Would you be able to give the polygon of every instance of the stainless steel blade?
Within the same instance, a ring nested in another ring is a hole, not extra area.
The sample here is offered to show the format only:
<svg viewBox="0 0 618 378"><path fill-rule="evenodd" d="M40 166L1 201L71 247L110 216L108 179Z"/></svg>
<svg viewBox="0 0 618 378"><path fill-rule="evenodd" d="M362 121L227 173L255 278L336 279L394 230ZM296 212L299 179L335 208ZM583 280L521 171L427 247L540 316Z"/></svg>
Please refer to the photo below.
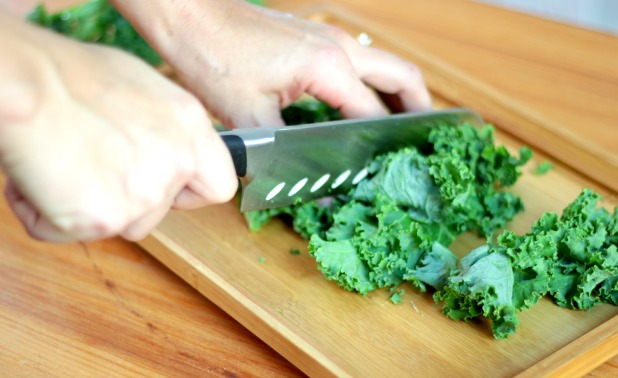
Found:
<svg viewBox="0 0 618 378"><path fill-rule="evenodd" d="M428 132L436 126L446 124L456 125L466 122L480 126L483 122L480 116L466 109L451 109L440 111L394 115L377 119L348 120L274 129L261 128L236 130L220 133L224 135L236 135L242 139L246 148L246 174L241 178L242 188L241 211L263 209L289 205L300 199L305 201L326 196L337 191L346 191L365 177L367 164L378 154L412 145L420 147L427 143Z"/></svg>

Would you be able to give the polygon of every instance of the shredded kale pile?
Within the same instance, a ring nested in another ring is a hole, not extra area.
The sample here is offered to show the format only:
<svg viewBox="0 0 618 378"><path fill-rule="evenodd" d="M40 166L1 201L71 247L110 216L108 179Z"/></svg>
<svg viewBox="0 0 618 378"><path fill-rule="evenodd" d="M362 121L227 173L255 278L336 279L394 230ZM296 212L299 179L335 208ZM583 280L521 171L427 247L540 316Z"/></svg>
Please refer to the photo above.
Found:
<svg viewBox="0 0 618 378"><path fill-rule="evenodd" d="M365 294L377 288L388 287L393 288L407 280L424 292L428 285L434 288L442 287L458 258L447 248L462 232L473 231L486 236L502 227L524 208L517 196L502 189L515 183L521 167L532 156L528 148L521 149L519 158L512 156L504 147L495 147L492 127L486 127L480 130L470 125L453 126L445 125L430 132L431 149L425 154L412 147L379 156L368 166L369 175L347 194L335 197L330 207L321 206L315 201L286 207L245 213L250 229L257 231L274 216L291 218L294 229L309 240L309 252L317 261L326 278L334 280L344 288ZM292 110L303 109L304 121L311 122L308 118L317 107L309 101L296 104ZM282 113L287 123L289 113L285 109ZM324 120L325 113L320 112L320 120Z"/></svg>
<svg viewBox="0 0 618 378"><path fill-rule="evenodd" d="M505 338L514 332L518 322L516 313L533 305L543 296L548 295L560 306L575 309L589 309L602 302L618 305L618 207L614 209L613 217L605 208L597 207L600 196L586 188L564 211L560 218L554 213L545 213L534 225L529 233L521 236L508 231L500 235L495 242L478 248L466 255L451 271L446 284L433 295L436 300L444 302L443 312L449 317L458 320L466 320L482 315L492 321L492 332L496 338Z"/></svg>
<svg viewBox="0 0 618 378"><path fill-rule="evenodd" d="M530 150L523 149L521 158L512 157L504 148L493 148L493 133L490 127L479 130L469 124L456 127L445 125L431 132L430 139L434 149L426 156L414 148L405 148L376 158L369 166L369 176L355 187L348 196L337 198L343 202L333 213L332 222L323 235L315 233L310 236L309 249L327 278L335 280L343 287L364 294L378 287L394 287L405 281L411 282L424 292L428 286L436 288L444 285L451 269L458 260L448 247L460 233L471 230L483 235L494 232L508 222L518 212L523 210L522 200L500 188L513 184L519 172L518 168L530 158Z"/></svg>
<svg viewBox="0 0 618 378"><path fill-rule="evenodd" d="M515 332L518 322L517 313L532 306L543 296L550 296L560 306L585 310L600 302L618 305L618 209L612 217L606 209L597 207L600 196L587 189L559 217L553 213L544 214L525 236L506 231L493 238L523 207L521 199L505 189L515 183L532 154L528 147L521 148L518 157L495 145L493 128L489 126L479 129L469 125L443 125L430 133L431 150L422 152L412 146L377 157L368 167L369 175L347 194L335 197L327 208L314 201L281 208L245 213L250 228L256 232L274 216L290 219L295 230L309 240L309 250L325 277L346 289L365 294L378 288L389 288L394 293L402 282L410 282L423 292L432 287L436 303L442 303L444 315L456 320L468 320L481 316L491 321L494 338L502 339ZM475 249L459 260L448 248L458 235L470 231L488 238L487 244ZM295 113L302 107L303 122L311 123L311 111L320 107L301 103L292 108ZM329 120L329 116L322 112L318 119ZM392 302L401 302L401 294L397 294Z"/></svg>

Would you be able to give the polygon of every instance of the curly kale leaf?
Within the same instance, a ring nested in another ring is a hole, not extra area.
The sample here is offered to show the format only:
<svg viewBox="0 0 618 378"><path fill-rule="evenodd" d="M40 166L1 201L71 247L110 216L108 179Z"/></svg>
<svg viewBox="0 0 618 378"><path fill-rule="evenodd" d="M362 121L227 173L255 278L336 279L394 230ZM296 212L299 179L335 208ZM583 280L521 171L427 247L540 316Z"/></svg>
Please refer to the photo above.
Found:
<svg viewBox="0 0 618 378"><path fill-rule="evenodd" d="M440 127L431 132L429 138L434 150L428 157L429 172L440 191L440 197L444 204L443 219L458 232L473 231L485 236L505 226L515 215L523 210L522 200L514 194L500 189L513 185L521 174L521 168L532 156L531 150L525 147L520 149L518 158L510 154L504 146L495 146L493 127L487 126L482 129L471 127Z"/></svg>
<svg viewBox="0 0 618 378"><path fill-rule="evenodd" d="M455 320L465 320L482 315L492 321L492 330L496 338L505 338L514 332L517 325L516 312L530 307L545 295L550 295L559 305L571 308L588 309L601 302L618 304L618 253L616 243L617 210L612 217L606 209L597 207L600 196L586 189L564 210L560 219L555 213L545 213L534 225L529 233L520 236L508 231L499 236L495 242L467 254L453 271L446 285L434 294L436 301L444 301L443 312Z"/></svg>
<svg viewBox="0 0 618 378"><path fill-rule="evenodd" d="M496 338L504 338L513 333L519 323L513 305L513 290L515 282L515 275L508 257L503 254L496 253L487 245L478 248L468 253L452 271L447 284L434 294L435 300L444 302L443 313L454 320L468 320L482 315L492 321L492 332Z"/></svg>
<svg viewBox="0 0 618 378"><path fill-rule="evenodd" d="M333 208L324 206L315 201L303 203L298 203L288 206L262 210L245 212L244 216L250 231L257 232L268 223L271 219L276 218L291 219L293 229L304 238L309 239L313 234L323 235L332 223Z"/></svg>
<svg viewBox="0 0 618 378"><path fill-rule="evenodd" d="M374 204L369 205L354 201L344 205L334 214L334 222L331 228L326 231L326 240L316 236L311 238L309 246L310 254L316 258L322 271L327 279L334 279L342 287L364 294L378 287L395 287L404 281L411 281L424 291L426 285L438 285L445 281L449 271L456 261L456 257L446 248L431 240L437 234L432 225L425 225L414 221L407 212L399 208L392 200L379 195ZM333 253L341 263L341 255L350 260L341 266L346 269L337 270L334 275L334 267L325 263L333 260Z"/></svg>
<svg viewBox="0 0 618 378"><path fill-rule="evenodd" d="M322 239L317 235L313 235L310 240L309 249L311 256L315 257L320 270L327 279L336 281L342 287L348 290L359 292L364 295L376 288L375 284L369 277L369 269L367 265L361 258L351 239L347 239L336 241L326 241Z"/></svg>
<svg viewBox="0 0 618 378"><path fill-rule="evenodd" d="M374 202L379 195L388 197L398 205L406 208L415 220L425 222L434 222L443 219L441 214L443 205L441 200L439 188L434 182L429 174L429 166L426 158L416 148L406 148L396 152L380 156L371 163L368 168L370 179L361 181L351 193L352 198L369 203Z"/></svg>
<svg viewBox="0 0 618 378"><path fill-rule="evenodd" d="M566 208L560 220L558 251L558 260L552 271L552 281L550 285L550 292L558 305L570 308L588 309L601 302L618 305L618 208L614 209L613 215L603 207L598 207L600 196L586 188L577 199Z"/></svg>
<svg viewBox="0 0 618 378"><path fill-rule="evenodd" d="M56 13L49 13L42 4L38 5L26 18L34 23L53 30L59 33L81 41L101 44L119 48L137 56L154 66L161 64L162 59L148 44L119 12L106 0L91 0L85 3L71 7Z"/></svg>

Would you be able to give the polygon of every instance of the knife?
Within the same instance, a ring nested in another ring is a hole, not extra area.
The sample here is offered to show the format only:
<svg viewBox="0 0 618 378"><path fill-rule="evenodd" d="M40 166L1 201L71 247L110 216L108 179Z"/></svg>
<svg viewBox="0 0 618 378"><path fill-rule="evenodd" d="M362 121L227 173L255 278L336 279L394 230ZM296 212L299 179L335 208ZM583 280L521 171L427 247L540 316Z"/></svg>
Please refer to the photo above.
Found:
<svg viewBox="0 0 618 378"><path fill-rule="evenodd" d="M439 125L458 125L466 122L478 126L483 124L482 118L471 110L455 108L448 110L400 114L379 118L336 121L280 128L264 128L238 129L219 133L231 153L237 175L240 179L242 186L241 211L265 209L289 205L299 200L306 201L349 190L367 175L367 165L376 155L408 146L423 148L427 141L430 130Z"/></svg>

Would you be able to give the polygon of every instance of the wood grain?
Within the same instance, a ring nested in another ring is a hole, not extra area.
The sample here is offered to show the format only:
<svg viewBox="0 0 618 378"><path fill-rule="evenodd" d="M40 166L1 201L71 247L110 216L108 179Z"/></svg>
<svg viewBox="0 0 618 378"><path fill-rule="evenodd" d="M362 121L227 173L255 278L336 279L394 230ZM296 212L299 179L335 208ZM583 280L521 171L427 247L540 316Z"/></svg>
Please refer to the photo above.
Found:
<svg viewBox="0 0 618 378"><path fill-rule="evenodd" d="M3 201L0 205L0 306L0 375L8 377L35 377L98 376L149 377L180 376L184 377L217 376L295 377L303 375L297 369L135 244L118 239L94 243L52 245L33 241L24 232ZM5 182L0 174L0 185Z"/></svg>

